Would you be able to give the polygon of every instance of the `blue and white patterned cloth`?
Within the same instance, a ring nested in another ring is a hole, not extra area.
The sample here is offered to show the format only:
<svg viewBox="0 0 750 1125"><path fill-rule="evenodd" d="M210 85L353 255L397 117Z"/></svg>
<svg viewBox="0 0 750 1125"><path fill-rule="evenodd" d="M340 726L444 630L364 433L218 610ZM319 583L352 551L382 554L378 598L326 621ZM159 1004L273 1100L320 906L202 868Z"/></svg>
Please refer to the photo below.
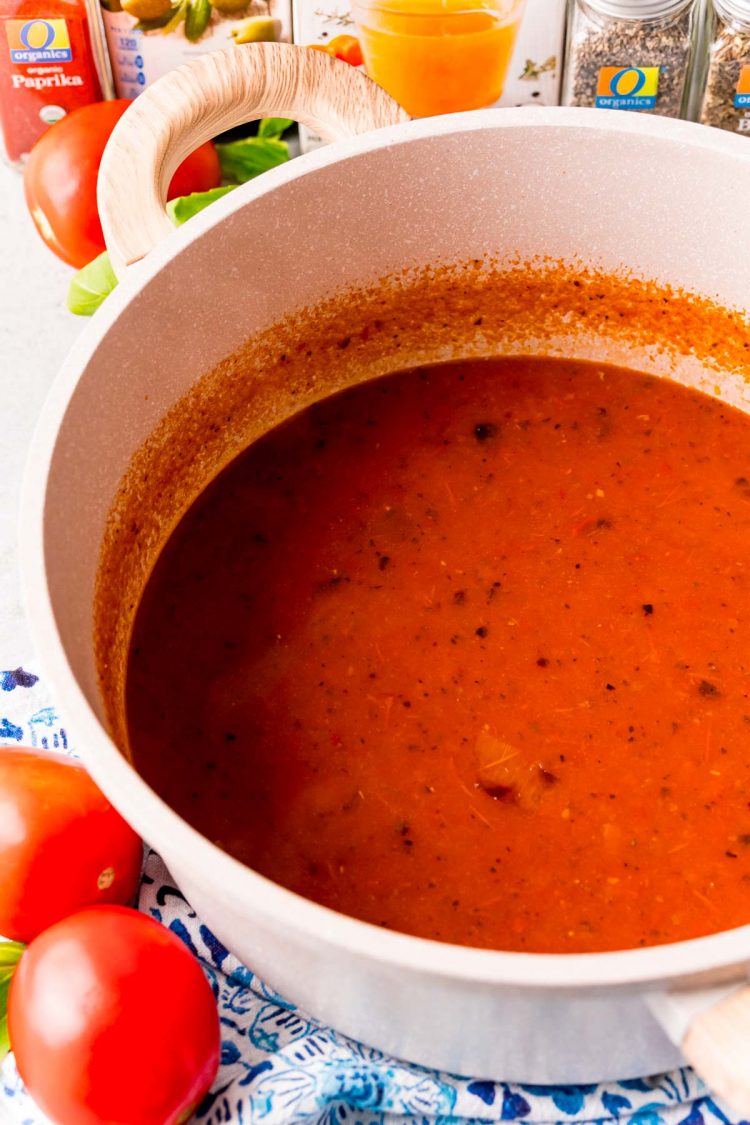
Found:
<svg viewBox="0 0 750 1125"><path fill-rule="evenodd" d="M270 990L250 969L240 965L201 922L172 881L160 858L152 851L147 855L138 906L174 931L200 959L218 1001L222 1031L221 1066L213 1087L192 1120L200 1125L453 1125L483 1125L496 1122L571 1123L631 1122L646 1125L740 1125L723 1110L689 1069L633 1081L569 1087L521 1086L462 1078L404 1063L355 1042L322 1025ZM0 743L15 743L72 752L69 737L35 673L20 667L0 673ZM0 1103L18 1125L45 1125L45 1120L25 1092L9 1055L1 1072Z"/></svg>

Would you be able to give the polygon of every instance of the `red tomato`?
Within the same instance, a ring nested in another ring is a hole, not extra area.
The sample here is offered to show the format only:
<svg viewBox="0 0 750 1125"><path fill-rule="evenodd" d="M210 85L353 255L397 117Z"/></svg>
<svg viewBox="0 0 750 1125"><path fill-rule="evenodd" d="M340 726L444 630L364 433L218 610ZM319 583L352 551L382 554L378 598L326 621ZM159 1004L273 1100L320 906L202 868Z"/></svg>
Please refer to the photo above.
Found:
<svg viewBox="0 0 750 1125"><path fill-rule="evenodd" d="M144 914L123 907L103 906L79 911L44 932L24 951L12 980L8 1000L8 1030L18 1070L28 1090L43 1112L59 1125L168 1125L185 1120L208 1090L217 1072L220 1049L219 1019L213 992L197 960L174 934Z"/></svg>
<svg viewBox="0 0 750 1125"><path fill-rule="evenodd" d="M0 934L12 940L28 942L48 926L83 907L97 903L126 903L133 898L139 882L143 853L141 840L104 796L80 764L60 754L15 747L1 747L0 758Z"/></svg>
<svg viewBox="0 0 750 1125"><path fill-rule="evenodd" d="M220 186L222 177L218 154L212 141L208 141L195 150L179 165L172 178L167 194L168 200L198 192L205 192Z"/></svg>
<svg viewBox="0 0 750 1125"><path fill-rule="evenodd" d="M339 35L330 40L327 46L330 53L335 57L353 66L357 67L363 65L363 57L359 41L356 37L349 35Z"/></svg>
<svg viewBox="0 0 750 1125"><path fill-rule="evenodd" d="M44 133L31 151L24 173L24 185L27 205L39 233L50 248L68 264L80 268L102 252L105 246L96 200L96 182L103 152L112 130L131 102L125 99L90 104L73 111ZM221 174L218 157L213 143L209 141L193 152L178 168L170 185L168 198L209 190L221 185Z"/></svg>

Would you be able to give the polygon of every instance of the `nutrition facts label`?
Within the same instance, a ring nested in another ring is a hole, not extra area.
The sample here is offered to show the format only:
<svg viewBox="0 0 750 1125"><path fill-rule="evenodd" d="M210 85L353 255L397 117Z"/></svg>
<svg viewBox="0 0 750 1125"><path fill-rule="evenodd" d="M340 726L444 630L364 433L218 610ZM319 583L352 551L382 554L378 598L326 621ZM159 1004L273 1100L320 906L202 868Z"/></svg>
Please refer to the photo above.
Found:
<svg viewBox="0 0 750 1125"><path fill-rule="evenodd" d="M133 18L125 12L109 12L104 9L102 13L117 94L121 98L134 98L149 84L187 60L189 44L184 38L160 36L158 44L141 30L135 27Z"/></svg>
<svg viewBox="0 0 750 1125"><path fill-rule="evenodd" d="M167 32L166 28L145 31L138 27L138 19L124 11L115 12L102 9L102 14L117 96L123 98L133 99L149 85L170 71L205 53L226 48L237 42L232 33L243 23L258 17L248 17L244 20L225 16L212 6L209 22L195 41L187 39L183 22ZM288 2L271 1L264 11L269 8L277 22L281 39L288 39L290 32L290 14ZM251 2L246 11L254 10Z"/></svg>

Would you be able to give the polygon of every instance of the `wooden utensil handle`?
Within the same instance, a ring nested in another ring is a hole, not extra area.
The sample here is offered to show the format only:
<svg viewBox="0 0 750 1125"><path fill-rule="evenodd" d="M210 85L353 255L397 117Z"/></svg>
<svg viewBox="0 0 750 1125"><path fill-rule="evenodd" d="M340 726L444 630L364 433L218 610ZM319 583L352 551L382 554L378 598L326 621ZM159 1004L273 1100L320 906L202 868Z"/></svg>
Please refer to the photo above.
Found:
<svg viewBox="0 0 750 1125"><path fill-rule="evenodd" d="M732 1109L744 1119L750 1119L750 988L743 988L734 992L713 1006L695 1016L689 1025L682 1043L682 1050L687 1059L714 1092L726 1101Z"/></svg>
<svg viewBox="0 0 750 1125"><path fill-rule="evenodd" d="M128 266L146 256L153 247L174 228L164 210L167 188L174 172L183 159L203 142L239 124L269 116L289 117L314 129L327 140L336 140L410 119L388 94L358 70L319 51L284 44L260 43L233 47L200 57L164 76L140 95L116 126L105 151L98 179L98 205L107 246L118 277Z"/></svg>

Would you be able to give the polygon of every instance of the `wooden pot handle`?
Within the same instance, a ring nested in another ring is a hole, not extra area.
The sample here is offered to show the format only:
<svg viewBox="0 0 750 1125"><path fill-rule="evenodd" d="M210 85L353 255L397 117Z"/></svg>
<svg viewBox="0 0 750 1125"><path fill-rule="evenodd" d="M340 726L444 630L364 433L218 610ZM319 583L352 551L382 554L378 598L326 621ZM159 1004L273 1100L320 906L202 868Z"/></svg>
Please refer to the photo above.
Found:
<svg viewBox="0 0 750 1125"><path fill-rule="evenodd" d="M750 987L736 991L693 1018L682 1041L682 1049L686 1058L713 1091L727 1102L731 1108L745 1120L750 1120Z"/></svg>
<svg viewBox="0 0 750 1125"><path fill-rule="evenodd" d="M408 115L387 93L358 70L319 51L284 44L260 43L230 48L201 56L164 76L141 94L116 125L102 159L98 182L98 205L106 242L116 274L120 277L129 265L145 257L154 246L175 228L164 211L166 192L174 171L186 156L203 142L239 124L269 116L289 117L312 128L327 140L336 140L408 120Z"/></svg>
<svg viewBox="0 0 750 1125"><path fill-rule="evenodd" d="M675 1044L679 1045L684 1056L714 1093L724 1100L741 1119L750 1121L750 987L729 983L698 989L689 989L651 994L645 998L653 1014Z"/></svg>

